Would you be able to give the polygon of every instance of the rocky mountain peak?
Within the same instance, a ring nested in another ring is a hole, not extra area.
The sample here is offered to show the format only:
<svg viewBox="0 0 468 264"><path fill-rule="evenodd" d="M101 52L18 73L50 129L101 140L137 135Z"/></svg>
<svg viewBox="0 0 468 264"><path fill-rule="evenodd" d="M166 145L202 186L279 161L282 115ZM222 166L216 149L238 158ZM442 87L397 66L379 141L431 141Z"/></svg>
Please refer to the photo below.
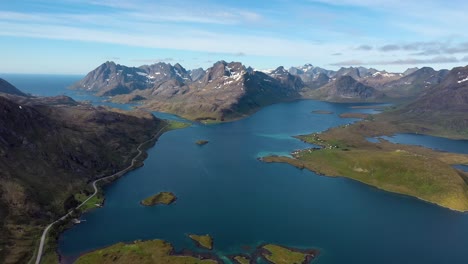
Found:
<svg viewBox="0 0 468 264"><path fill-rule="evenodd" d="M409 68L403 72L403 76L404 74L405 76L410 74L420 69L417 67L412 67L414 68Z"/></svg>
<svg viewBox="0 0 468 264"><path fill-rule="evenodd" d="M339 78L337 77L346 76L350 76L354 78L355 79L360 79L361 77L361 76L360 72L358 68L351 67L347 68L342 67L335 73L334 77Z"/></svg>
<svg viewBox="0 0 468 264"><path fill-rule="evenodd" d="M290 73L282 66L280 66L278 67L273 71L272 70L271 75L286 75Z"/></svg>
<svg viewBox="0 0 468 264"><path fill-rule="evenodd" d="M223 77L226 77L242 75L246 72L246 69L244 65L243 65L239 62L234 62L228 63L224 61L218 61L210 68L206 70L206 74L203 79L203 83L207 84L217 79L219 79Z"/></svg>
<svg viewBox="0 0 468 264"><path fill-rule="evenodd" d="M188 72L192 81L194 82L198 81L204 77L205 75L205 70L202 68L196 68L198 69L193 69Z"/></svg>

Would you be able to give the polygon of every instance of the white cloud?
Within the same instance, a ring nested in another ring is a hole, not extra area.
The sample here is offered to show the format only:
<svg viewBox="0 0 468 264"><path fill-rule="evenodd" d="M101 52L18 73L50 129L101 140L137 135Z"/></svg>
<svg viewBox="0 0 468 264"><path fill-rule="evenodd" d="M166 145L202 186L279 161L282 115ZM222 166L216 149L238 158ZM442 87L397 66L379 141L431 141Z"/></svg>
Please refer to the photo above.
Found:
<svg viewBox="0 0 468 264"><path fill-rule="evenodd" d="M403 59L387 60L367 61L355 60L343 61L330 64L330 65L335 66L351 66L374 65L417 65L438 64L457 63L464 60L463 59L459 60L455 57L449 57L439 56L437 57L429 58L425 59L421 59L407 58Z"/></svg>
<svg viewBox="0 0 468 264"><path fill-rule="evenodd" d="M159 31L149 32L147 31L134 33L130 32L118 32L74 27L70 26L40 25L32 27L28 24L9 22L0 22L0 35L5 36L13 36L68 40L118 44L138 47L159 48L225 53L238 54L240 49L245 54L265 56L283 56L304 57L304 50L314 51L314 54L330 54L332 50L344 49L344 46L334 45L319 45L310 43L305 41L284 39L269 37L246 35L223 34L204 31L179 31L160 29Z"/></svg>

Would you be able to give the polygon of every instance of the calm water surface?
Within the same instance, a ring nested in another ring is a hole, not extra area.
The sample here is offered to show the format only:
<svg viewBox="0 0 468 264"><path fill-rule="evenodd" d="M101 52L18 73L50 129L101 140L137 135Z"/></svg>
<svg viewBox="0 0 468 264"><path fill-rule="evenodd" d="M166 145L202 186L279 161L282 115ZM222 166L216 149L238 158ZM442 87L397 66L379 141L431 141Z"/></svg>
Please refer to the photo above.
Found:
<svg viewBox="0 0 468 264"><path fill-rule="evenodd" d="M444 138L431 136L427 135L413 134L398 134L391 136L386 136L380 137L391 142L396 143L422 146L438 150L443 151L458 153L468 154L468 140L455 140Z"/></svg>
<svg viewBox="0 0 468 264"><path fill-rule="evenodd" d="M207 126L195 124L190 128L168 132L161 137L153 149L149 150L145 166L129 173L105 189L106 203L104 207L82 215L85 222L63 233L60 239L59 250L65 260L71 261L82 253L122 241L161 238L173 243L177 250L184 248L194 249L193 243L185 236L189 233L211 234L214 238L216 253L221 255L244 252L242 246L248 245L254 247L263 242L277 243L295 247L318 247L323 251L315 263L468 263L466 247L468 243L468 215L451 211L405 196L384 192L348 179L323 177L308 171L300 170L286 164L266 164L256 160L260 156L271 154L288 154L293 150L310 146L291 137L295 135L326 130L331 127L351 123L354 119L342 119L338 117L339 113L354 111L364 112L369 110L350 109L351 104L335 104L313 101L298 101L267 107L250 117L236 122ZM139 205L139 200L161 191L173 191L179 198L172 206L144 207ZM59 87L37 86L56 94L66 92L78 100L78 95L62 89L74 81L70 79ZM431 147L445 150L445 146L453 141L432 141ZM334 111L333 115L311 114L313 110ZM201 147L194 143L201 138L211 141L206 145ZM174 117L166 114L154 113L162 117ZM468 150L468 143L456 141L461 144ZM95 99L90 100L98 104L100 99ZM18 85L19 89L28 90Z"/></svg>

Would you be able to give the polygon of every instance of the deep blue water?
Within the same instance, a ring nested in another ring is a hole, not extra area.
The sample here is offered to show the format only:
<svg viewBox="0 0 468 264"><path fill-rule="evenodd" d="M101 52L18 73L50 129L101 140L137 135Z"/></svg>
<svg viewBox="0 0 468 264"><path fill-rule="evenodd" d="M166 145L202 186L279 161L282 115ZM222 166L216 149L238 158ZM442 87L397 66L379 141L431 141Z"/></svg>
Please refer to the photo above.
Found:
<svg viewBox="0 0 468 264"><path fill-rule="evenodd" d="M310 146L291 137L295 135L326 130L331 127L346 124L354 120L338 118L339 113L364 110L350 109L351 104L336 104L313 101L298 101L266 107L249 118L234 122L207 126L195 124L190 128L168 132L161 137L153 149L149 150L145 166L129 173L105 189L106 203L104 207L83 215L87 221L65 232L60 238L59 250L64 258L70 260L84 252L123 241L161 238L173 243L178 250L184 248L194 249L193 243L185 236L189 233L211 234L215 240L215 251L220 254L241 253L244 245L255 246L263 242L277 243L294 247L316 247L322 251L317 263L468 263L466 247L468 243L468 215L451 211L410 197L388 193L348 179L324 177L305 170L300 170L286 164L266 164L258 161L256 157L271 153L287 154L293 150ZM139 200L161 191L173 191L178 197L177 203L169 206L145 207L139 205ZM311 114L313 110L334 111L333 115ZM201 147L194 143L201 138L211 141L206 145ZM466 142L456 142L468 149ZM36 82L38 89L47 88ZM170 115L157 113L161 116L174 118ZM443 145L434 145L443 150Z"/></svg>
<svg viewBox="0 0 468 264"><path fill-rule="evenodd" d="M126 110L130 110L135 105L129 104L120 104L104 101L109 98L103 98L92 96L91 94L80 91L66 89L71 85L84 77L79 75L53 75L37 74L33 75L13 74L0 74L0 77L6 80L22 91L32 95L47 96L66 95L78 101L88 101L97 105L103 105Z"/></svg>
<svg viewBox="0 0 468 264"><path fill-rule="evenodd" d="M454 167L457 169L467 172L468 172L468 165L455 165Z"/></svg>

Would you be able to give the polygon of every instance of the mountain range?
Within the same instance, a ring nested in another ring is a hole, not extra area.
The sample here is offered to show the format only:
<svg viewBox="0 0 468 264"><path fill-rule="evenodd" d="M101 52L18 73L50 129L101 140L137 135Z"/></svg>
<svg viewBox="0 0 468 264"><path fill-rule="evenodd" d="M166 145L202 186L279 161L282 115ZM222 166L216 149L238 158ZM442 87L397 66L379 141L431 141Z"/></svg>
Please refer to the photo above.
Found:
<svg viewBox="0 0 468 264"><path fill-rule="evenodd" d="M414 100L397 108L396 110L386 113L394 122L419 126L425 128L421 132L453 137L468 138L468 66L463 67L457 67L444 73L445 77L438 84L430 86Z"/></svg>
<svg viewBox="0 0 468 264"><path fill-rule="evenodd" d="M449 71L445 70L437 71L431 68L411 68L402 73L391 73L371 68L357 67L342 68L337 71L328 70L308 64L298 67L292 67L288 70L281 66L275 69L263 71L255 70L238 62L218 61L206 70L201 69L187 70L179 64L172 65L164 62L136 67L129 67L110 62L106 62L87 74L85 78L71 86L71 88L89 91L99 96L110 96L113 101L125 103L138 101L142 107L153 110L173 113L194 120L212 120L221 121L237 119L252 113L262 107L270 104L304 98L341 102L379 102L414 99L432 87L441 83Z"/></svg>
<svg viewBox="0 0 468 264"><path fill-rule="evenodd" d="M193 120L230 120L242 117L262 107L276 102L301 98L300 91L303 86L301 79L292 75L281 67L270 75L260 71L256 71L237 62L228 63L220 60L207 70L196 69L188 71L178 64L173 66L165 63L159 63L148 66L142 66L137 68L118 65L112 62L106 62L91 72L82 80L72 86L73 89L81 89L96 93L97 95L112 96L114 101L121 102L144 101L143 107L150 109L174 113Z"/></svg>
<svg viewBox="0 0 468 264"><path fill-rule="evenodd" d="M38 238L43 226L69 209L67 203L74 199L73 195L85 189L88 182L101 175L106 175L126 167L137 152L137 146L151 138L166 123L143 111L124 112L77 102L67 96L45 97L35 97L26 95L4 80L0 78L0 250L0 263L27 263L32 254Z"/></svg>

